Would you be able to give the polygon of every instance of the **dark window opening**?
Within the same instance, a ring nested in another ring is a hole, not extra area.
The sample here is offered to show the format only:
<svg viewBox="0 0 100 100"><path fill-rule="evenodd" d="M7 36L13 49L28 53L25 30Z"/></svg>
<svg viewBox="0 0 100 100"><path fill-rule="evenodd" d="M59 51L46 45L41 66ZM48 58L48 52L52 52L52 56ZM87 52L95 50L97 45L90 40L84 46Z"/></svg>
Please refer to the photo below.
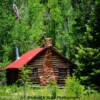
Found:
<svg viewBox="0 0 100 100"><path fill-rule="evenodd" d="M39 82L38 72L38 68L34 68L32 71L31 76L33 85L34 84L38 84Z"/></svg>
<svg viewBox="0 0 100 100"><path fill-rule="evenodd" d="M38 75L38 68L34 68L32 71L32 75L33 77L37 77Z"/></svg>
<svg viewBox="0 0 100 100"><path fill-rule="evenodd" d="M67 68L59 68L58 70L59 74L58 72L59 77L66 77L67 75Z"/></svg>
<svg viewBox="0 0 100 100"><path fill-rule="evenodd" d="M16 82L18 78L18 76L19 72L18 74L19 70L17 69L13 69L11 70L7 70L6 74L7 80L7 84L10 85Z"/></svg>
<svg viewBox="0 0 100 100"><path fill-rule="evenodd" d="M65 79L67 76L67 68L58 68L58 78L57 83L61 86L63 86L65 83Z"/></svg>

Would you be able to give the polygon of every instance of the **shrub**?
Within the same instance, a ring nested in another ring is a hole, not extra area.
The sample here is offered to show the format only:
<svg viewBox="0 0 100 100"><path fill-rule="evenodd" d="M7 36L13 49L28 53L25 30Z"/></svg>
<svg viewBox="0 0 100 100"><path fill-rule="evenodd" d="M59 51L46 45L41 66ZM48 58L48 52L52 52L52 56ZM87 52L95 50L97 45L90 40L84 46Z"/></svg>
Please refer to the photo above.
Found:
<svg viewBox="0 0 100 100"><path fill-rule="evenodd" d="M69 76L66 80L65 89L64 87L65 91L65 95L69 97L80 97L82 94L85 88L83 88L85 87L81 85L78 79L77 80L75 76L71 77Z"/></svg>
<svg viewBox="0 0 100 100"><path fill-rule="evenodd" d="M47 87L51 95L52 99L55 99L57 95L57 90L58 88L55 82L50 82Z"/></svg>

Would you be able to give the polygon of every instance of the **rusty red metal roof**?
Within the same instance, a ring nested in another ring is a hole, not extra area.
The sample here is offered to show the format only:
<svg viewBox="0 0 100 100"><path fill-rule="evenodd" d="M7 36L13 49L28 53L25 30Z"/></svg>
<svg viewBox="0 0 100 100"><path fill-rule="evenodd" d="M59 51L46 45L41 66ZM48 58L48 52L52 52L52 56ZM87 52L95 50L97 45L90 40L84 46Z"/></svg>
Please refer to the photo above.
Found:
<svg viewBox="0 0 100 100"><path fill-rule="evenodd" d="M14 61L8 65L5 69L10 69L17 68L17 69L21 68L26 64L32 59L37 56L40 52L41 52L46 48L37 48L32 50L31 50L22 55L20 58Z"/></svg>

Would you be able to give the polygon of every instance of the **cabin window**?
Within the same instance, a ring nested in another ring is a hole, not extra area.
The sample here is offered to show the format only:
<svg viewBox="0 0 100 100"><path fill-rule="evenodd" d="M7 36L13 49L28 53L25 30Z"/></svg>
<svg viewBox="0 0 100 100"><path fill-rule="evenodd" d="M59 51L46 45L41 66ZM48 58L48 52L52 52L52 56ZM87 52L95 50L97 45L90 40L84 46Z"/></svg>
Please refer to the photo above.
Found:
<svg viewBox="0 0 100 100"><path fill-rule="evenodd" d="M67 75L67 68L59 68L58 71L58 75L61 77L66 77Z"/></svg>
<svg viewBox="0 0 100 100"><path fill-rule="evenodd" d="M32 76L35 77L39 76L38 75L38 68L34 68L32 72Z"/></svg>
<svg viewBox="0 0 100 100"><path fill-rule="evenodd" d="M39 83L38 72L38 68L34 68L32 71L32 83L34 84L38 84Z"/></svg>

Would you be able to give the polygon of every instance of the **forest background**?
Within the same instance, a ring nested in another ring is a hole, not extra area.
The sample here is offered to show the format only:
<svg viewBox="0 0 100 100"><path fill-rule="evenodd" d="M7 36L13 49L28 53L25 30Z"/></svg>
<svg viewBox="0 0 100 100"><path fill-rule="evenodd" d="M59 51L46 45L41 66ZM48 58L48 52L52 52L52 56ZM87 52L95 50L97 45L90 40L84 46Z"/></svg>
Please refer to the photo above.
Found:
<svg viewBox="0 0 100 100"><path fill-rule="evenodd" d="M76 64L76 67L74 71L74 75L80 80L81 84L85 85L86 86L92 87L93 89L100 90L100 1L98 0L0 0L0 68L4 67L12 61L16 59L16 57L15 48L18 47L20 51L20 55L21 55L29 50L37 47L41 45L41 41L42 41L44 37L50 37L52 38L54 47L61 53L75 64ZM19 11L20 18L18 19L15 14L13 8L13 4L16 4ZM0 73L0 80L4 80L4 73Z"/></svg>

